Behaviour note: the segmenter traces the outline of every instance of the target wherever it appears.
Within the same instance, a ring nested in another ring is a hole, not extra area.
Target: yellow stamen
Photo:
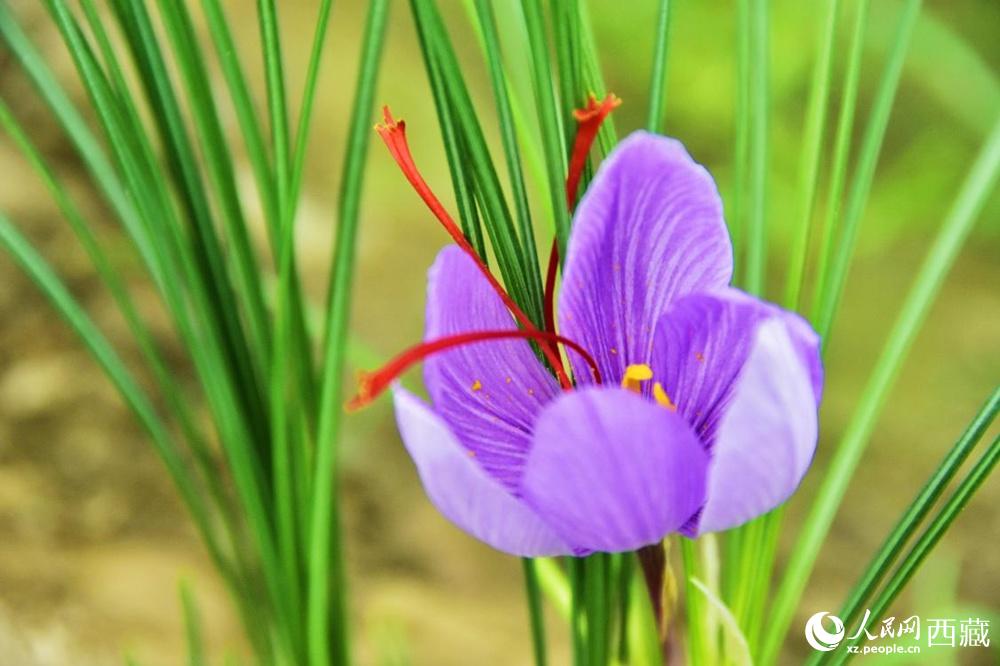
[[[671,411],[677,411],[677,406],[673,403],[660,382],[656,382],[653,387],[653,396],[657,403],[662,406]]]
[[[625,370],[624,376],[621,383],[622,388],[637,393],[641,392],[641,382],[647,381],[653,377],[652,369],[647,364],[630,364]]]
[[[482,384],[480,380],[475,380],[471,387],[472,391],[480,391],[482,388]]]

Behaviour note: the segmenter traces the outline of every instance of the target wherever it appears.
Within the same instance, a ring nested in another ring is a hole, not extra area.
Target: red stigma
[[[574,116],[578,124],[569,164],[566,185],[567,208],[572,212],[575,208],[576,196],[580,179],[592,145],[605,118],[617,107],[621,104],[621,99],[610,92],[600,103],[592,93],[585,108],[574,110]]]
[[[492,274],[421,175],[412,157],[406,137],[406,122],[394,119],[388,106],[383,106],[384,122],[374,127],[388,148],[390,153],[411,185],[455,242],[474,262],[494,290],[519,323],[528,333],[539,334],[543,333],[520,308]],[[557,350],[550,344],[540,344],[541,348],[564,389],[572,389],[572,383],[563,366]]]
[[[578,123],[566,181],[566,198],[568,210],[572,213],[575,209],[576,197],[580,179],[594,140],[603,122],[611,112],[621,104],[621,99],[610,92],[600,103],[592,93],[585,108],[574,110],[574,117]],[[554,309],[554,294],[558,265],[560,260],[558,242],[554,239],[551,248],[546,275],[544,293],[544,314],[546,331],[555,332]]]
[[[546,332],[511,329],[495,331],[480,331],[447,336],[419,344],[404,351],[374,372],[363,372],[359,374],[358,393],[344,406],[349,412],[363,408],[377,398],[400,376],[412,366],[434,354],[470,344],[508,339],[535,340],[542,349],[555,349],[556,344],[561,344],[579,354],[589,366],[596,382],[601,383],[601,374],[592,356],[579,344],[565,337]]]

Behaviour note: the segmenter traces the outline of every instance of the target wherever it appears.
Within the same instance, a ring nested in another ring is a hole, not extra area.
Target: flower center
[[[621,383],[622,388],[641,395],[643,383],[652,379],[654,375],[650,366],[645,364],[632,364],[627,366]],[[660,382],[654,382],[652,390],[652,397],[659,405],[671,411],[677,411],[677,405],[673,403]]]

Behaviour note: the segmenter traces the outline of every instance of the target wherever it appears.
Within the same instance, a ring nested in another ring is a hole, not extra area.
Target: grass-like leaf
[[[374,0],[370,5],[365,27],[358,78],[353,104],[338,205],[338,219],[329,289],[317,430],[307,561],[308,583],[307,609],[308,663],[312,666],[342,666],[349,663],[349,654],[344,565],[342,558],[339,515],[336,505],[338,459],[335,447],[343,415],[343,395],[342,382],[348,343],[348,323],[364,169],[371,132],[370,118],[374,115],[374,98],[389,9],[389,0]]]
[[[818,554],[855,469],[860,460],[879,415],[915,337],[975,220],[1000,176],[1000,117],[979,154],[911,287],[841,440],[799,536],[772,606],[770,623],[760,657],[766,663],[775,658]]]

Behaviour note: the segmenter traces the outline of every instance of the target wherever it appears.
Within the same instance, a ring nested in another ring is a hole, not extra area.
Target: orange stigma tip
[[[587,104],[584,108],[574,110],[573,114],[575,119],[581,123],[599,116],[604,116],[622,104],[622,100],[613,93],[608,93],[604,99],[599,102],[595,94],[590,92]]]

